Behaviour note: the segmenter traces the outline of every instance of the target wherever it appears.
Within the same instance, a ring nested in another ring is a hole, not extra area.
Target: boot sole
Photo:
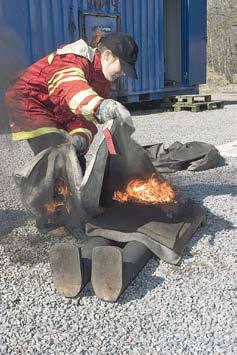
[[[49,254],[53,280],[55,287],[60,294],[65,297],[74,297],[78,295],[82,288],[82,278],[81,261],[80,250],[77,246],[67,243],[59,243],[54,245],[51,249]]]
[[[115,246],[102,246],[93,248],[92,259],[91,282],[95,293],[98,298],[107,301],[116,301],[122,291],[123,283],[123,258],[121,249]]]

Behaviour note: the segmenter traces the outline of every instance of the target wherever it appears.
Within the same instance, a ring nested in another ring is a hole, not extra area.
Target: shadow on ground
[[[223,200],[229,197],[236,197],[236,190],[233,184],[213,184],[209,183],[191,184],[185,181],[184,177],[179,176],[175,182],[182,192],[189,197],[194,199],[198,204],[203,205],[206,198],[211,196],[215,197],[219,196],[223,196]],[[187,252],[201,239],[204,237],[202,236],[208,234],[210,235],[208,239],[210,245],[214,245],[215,237],[218,232],[231,230],[237,227],[230,221],[214,214],[209,208],[204,205],[205,212],[206,218],[206,225],[200,229],[189,242],[189,247],[187,250]],[[231,206],[228,207],[231,208]]]
[[[123,292],[116,302],[118,304],[125,304],[130,301],[145,298],[146,294],[153,290],[162,285],[165,280],[164,278],[153,275],[156,271],[159,266],[159,259],[155,258],[151,258],[145,266]],[[77,297],[78,305],[80,304],[80,300],[85,297],[91,297],[95,295],[90,281]]]
[[[237,104],[237,100],[222,100],[224,101],[224,105],[236,105]]]
[[[0,242],[3,237],[4,237],[17,227],[24,226],[30,218],[26,211],[18,210],[0,210],[0,222],[1,220],[0,227]]]

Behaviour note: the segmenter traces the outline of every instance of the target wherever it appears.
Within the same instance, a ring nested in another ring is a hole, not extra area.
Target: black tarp
[[[220,158],[220,154],[218,150],[212,145],[204,142],[193,141],[193,142],[182,143],[177,141],[172,144],[166,148],[163,143],[146,146],[144,148],[153,164],[158,172],[168,173],[186,169],[190,171],[199,171],[209,169],[217,166]]]

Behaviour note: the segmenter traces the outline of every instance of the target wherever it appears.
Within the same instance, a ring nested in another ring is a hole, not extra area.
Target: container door
[[[118,30],[118,26],[119,16],[114,14],[109,14],[93,12],[79,11],[79,20],[81,32],[80,37],[84,39],[89,45],[91,41],[96,32],[103,32],[108,35],[110,32],[115,32]],[[122,90],[123,84],[121,80],[122,79],[118,79],[112,83],[110,89],[110,97],[116,97],[118,93]]]
[[[188,81],[189,85],[195,85],[207,82],[206,81],[206,43],[207,37],[206,32],[207,10],[207,0],[188,0],[188,44]]]
[[[108,15],[93,13],[83,13],[81,14],[82,24],[82,38],[83,38],[89,43],[91,39],[96,32],[103,32],[107,34],[108,33],[112,32],[117,31],[117,25],[118,17],[113,15]]]

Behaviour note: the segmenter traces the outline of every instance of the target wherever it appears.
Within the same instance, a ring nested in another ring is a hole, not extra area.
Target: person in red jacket
[[[87,151],[97,131],[96,125],[117,117],[125,121],[130,115],[126,108],[118,102],[109,98],[111,82],[123,75],[127,75],[133,78],[137,78],[135,66],[138,53],[137,43],[127,34],[122,32],[113,32],[102,38],[102,35],[99,42],[97,35],[97,48],[92,48],[82,39],[64,46],[47,56],[41,59],[20,73],[16,79],[12,82],[5,95],[5,100],[8,110],[13,140],[28,140],[30,146],[35,154],[48,147],[62,143],[66,139],[62,137],[62,130],[66,131],[71,135],[79,153],[83,170],[85,170],[85,162],[84,155]]]
[[[27,140],[35,155],[48,147],[64,143],[66,139],[62,133],[66,131],[71,135],[83,173],[85,172],[86,164],[85,155],[97,131],[96,125],[105,122],[110,119],[117,119],[131,122],[130,112],[118,102],[109,98],[111,82],[121,76],[127,75],[133,78],[137,78],[135,66],[138,53],[137,43],[127,34],[122,32],[114,32],[105,36],[96,35],[96,48],[92,48],[82,39],[64,46],[47,56],[39,60],[21,72],[8,88],[5,94],[5,102],[8,109],[13,141]],[[68,232],[63,227],[56,230],[55,235],[63,235]],[[54,236],[54,231],[49,234]]]

